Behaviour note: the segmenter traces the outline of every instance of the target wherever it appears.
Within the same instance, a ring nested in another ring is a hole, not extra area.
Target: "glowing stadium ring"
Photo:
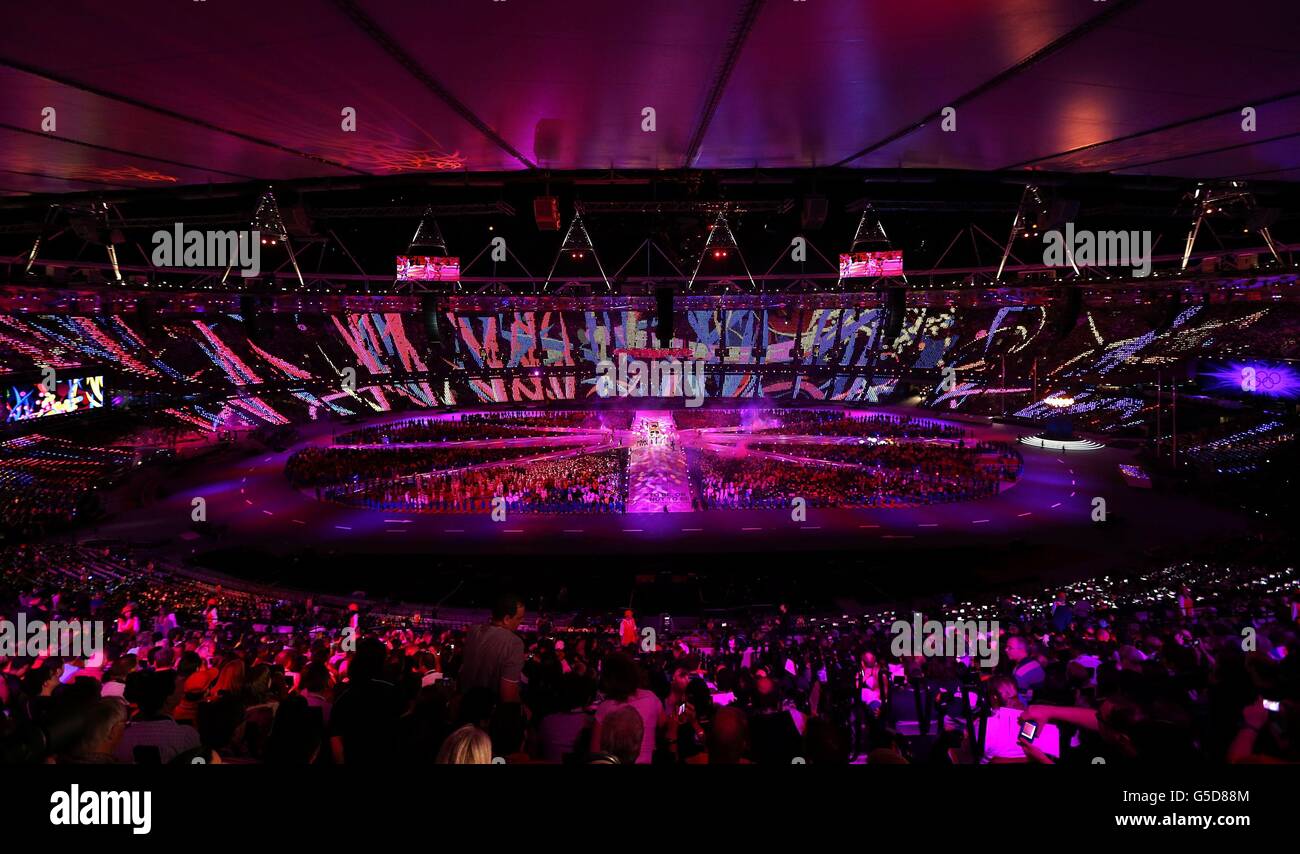
[[[1075,398],[1065,393],[1057,393],[1047,397],[1042,401],[1045,405],[1052,408],[1061,409],[1072,407],[1075,403]]]
[[[1079,451],[1089,451],[1104,448],[1104,444],[1089,439],[1061,440],[1050,439],[1040,436],[1022,436],[1019,440],[1020,444],[1052,450]]]

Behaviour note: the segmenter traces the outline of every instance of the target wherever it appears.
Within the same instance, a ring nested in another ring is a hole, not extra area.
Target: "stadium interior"
[[[1167,0],[945,2],[933,16],[900,2],[537,3],[297,0],[256,7],[259,37],[218,53],[206,41],[253,12],[247,3],[45,3],[6,19],[0,39],[0,611],[112,615],[119,656],[151,674],[144,635],[222,681],[232,661],[304,695],[309,661],[323,645],[330,691],[347,685],[340,630],[377,638],[413,689],[473,683],[457,646],[497,613],[504,592],[523,603],[529,725],[513,737],[504,693],[481,711],[495,756],[574,762],[547,739],[547,713],[568,713],[569,673],[590,675],[597,721],[623,666],[643,668],[662,705],[692,679],[708,689],[646,730],[654,763],[692,761],[671,731],[694,725],[697,755],[788,763],[793,755],[859,762],[1087,761],[1065,727],[1055,753],[992,742],[1001,709],[1123,696],[1151,725],[1138,756],[1300,759],[1294,647],[1300,588],[1293,566],[1300,358],[1300,64],[1295,11],[1279,0],[1241,4],[1231,37],[1205,53],[1216,4]],[[958,665],[877,660],[884,625],[912,616],[1003,621],[1003,661],[977,688]],[[1128,683],[1161,661],[1168,677],[1213,679],[1201,651],[1258,627],[1262,661],[1220,653],[1257,682],[1174,714]],[[295,746],[207,736],[197,710],[230,700],[205,683],[190,711],[204,740],[187,748],[269,763]],[[1233,741],[1241,709],[1268,690],[1285,700],[1278,732],[1247,749]],[[313,762],[385,758],[376,739],[322,723]],[[754,726],[743,749],[723,744],[728,704]],[[441,762],[454,733],[450,720],[414,747]],[[758,724],[787,706],[799,728],[793,742]],[[15,686],[38,666],[0,653]],[[985,714],[950,708],[949,682]]]

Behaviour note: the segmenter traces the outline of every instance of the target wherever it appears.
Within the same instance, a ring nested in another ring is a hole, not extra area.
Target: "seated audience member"
[[[983,761],[991,763],[1021,763],[1029,761],[1052,764],[1059,755],[1059,729],[1054,724],[1038,723],[1032,742],[1021,736],[1024,706],[1020,699],[1016,681],[1009,675],[1000,675],[992,679],[988,687],[992,711],[984,725]]]
[[[119,762],[143,764],[165,764],[180,754],[198,747],[200,743],[198,733],[192,728],[178,723],[161,711],[174,689],[175,673],[169,672],[138,671],[128,678],[124,695],[126,700],[137,708],[137,712],[125,726],[113,754]]]
[[[749,717],[749,729],[754,760],[761,764],[790,764],[796,756],[802,755],[802,738],[791,712],[784,705],[775,682],[765,671],[760,671],[754,682],[753,714]]]
[[[475,764],[479,765],[492,763],[492,749],[490,737],[482,730],[471,724],[466,724],[450,734],[444,742],[436,758],[436,764]]]
[[[551,713],[542,718],[539,727],[540,758],[548,762],[563,762],[568,758],[585,752],[583,744],[584,738],[589,739],[594,717],[589,708],[595,693],[595,686],[591,678],[585,675],[571,672],[564,675],[560,681],[560,702],[563,710]]]
[[[706,739],[707,751],[691,761],[692,765],[696,763],[716,765],[739,764],[749,764],[750,737],[748,716],[740,709],[730,706],[719,708],[714,717]]]
[[[266,743],[265,760],[266,764],[293,765],[307,765],[315,763],[320,753],[324,734],[324,722],[320,707],[311,707],[307,700],[299,695],[291,695],[277,705],[273,724]]]
[[[644,738],[644,720],[641,714],[632,706],[625,705],[607,714],[600,731],[599,752],[591,758],[591,764],[610,764],[631,765],[639,762]]]
[[[597,740],[605,719],[619,709],[634,708],[643,720],[643,741],[636,760],[640,764],[648,764],[652,761],[658,729],[665,722],[661,703],[655,695],[641,686],[642,672],[634,659],[625,653],[613,653],[605,658],[602,686],[605,698],[595,709],[595,732]]]
[[[810,764],[835,765],[847,765],[850,760],[852,738],[848,728],[825,718],[815,717],[808,721],[805,733],[805,745],[806,761]]]
[[[93,703],[84,713],[82,734],[75,744],[57,760],[62,764],[114,764],[119,761],[114,754],[126,726],[127,708],[124,702],[117,698],[103,698]]]

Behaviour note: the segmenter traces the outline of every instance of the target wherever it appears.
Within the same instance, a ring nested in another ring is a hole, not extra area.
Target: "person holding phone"
[[[1059,754],[1060,737],[1058,728],[1038,719],[1025,717],[1025,708],[1020,698],[1015,680],[1010,675],[1003,674],[993,678],[989,684],[991,713],[984,723],[985,728],[982,761],[993,764],[1036,762],[1052,765],[1055,760],[1052,754]],[[972,750],[968,739],[967,750]]]
[[[1300,740],[1294,736],[1295,727],[1300,720],[1300,707],[1292,700],[1276,700],[1262,697],[1242,710],[1242,723],[1227,752],[1226,761],[1235,764],[1288,764],[1300,762]]]
[[[668,710],[665,721],[665,745],[678,761],[697,762],[704,753],[702,746],[706,741],[706,732],[697,717],[694,704],[684,701]]]

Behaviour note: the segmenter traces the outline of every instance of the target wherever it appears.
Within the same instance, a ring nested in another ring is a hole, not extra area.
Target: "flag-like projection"
[[[894,381],[868,376],[874,363],[892,377],[901,369],[934,369],[955,341],[956,314],[953,310],[910,309],[899,332],[890,340],[877,339],[882,312],[872,308],[748,309],[694,309],[683,311],[674,326],[683,332],[683,350],[708,365],[707,395],[711,397],[805,397],[815,400],[853,401],[872,400]],[[439,351],[445,367],[459,373],[454,379],[456,393],[481,402],[496,403],[586,399],[595,396],[599,363],[616,359],[616,353],[653,347],[653,312],[631,309],[583,311],[448,312],[445,317],[453,333]],[[794,373],[760,376],[757,366],[798,365]],[[571,368],[560,375],[546,368]]]
[[[6,424],[105,408],[105,382],[103,376],[85,376],[83,377],[59,378],[48,384],[43,382],[14,384],[5,388],[2,411]]]

